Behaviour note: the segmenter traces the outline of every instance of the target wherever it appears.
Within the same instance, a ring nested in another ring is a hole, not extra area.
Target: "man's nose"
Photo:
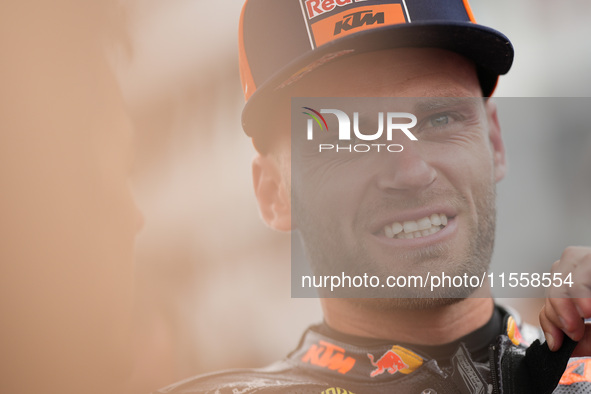
[[[379,188],[384,190],[415,191],[424,189],[433,183],[437,177],[437,172],[428,159],[422,151],[417,142],[405,143],[403,151],[397,153],[387,152],[381,153],[380,166],[380,170],[378,173],[377,183]]]

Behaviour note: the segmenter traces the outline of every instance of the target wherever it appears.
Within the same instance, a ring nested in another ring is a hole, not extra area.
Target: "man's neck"
[[[364,301],[344,299],[322,299],[325,322],[332,328],[343,333],[362,337],[388,339],[393,341],[423,345],[438,345],[451,342],[468,334],[485,325],[493,314],[494,304],[492,298],[468,298],[453,304],[424,309],[378,308],[368,308]]]

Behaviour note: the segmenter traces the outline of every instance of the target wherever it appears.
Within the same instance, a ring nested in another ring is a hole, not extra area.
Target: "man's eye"
[[[450,123],[449,115],[441,114],[440,115],[436,115],[430,118],[430,125],[433,127],[441,127],[446,125]]]

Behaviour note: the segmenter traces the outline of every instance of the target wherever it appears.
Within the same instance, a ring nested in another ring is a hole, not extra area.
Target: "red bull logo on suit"
[[[409,374],[421,366],[423,362],[422,358],[413,352],[400,346],[394,346],[386,352],[376,361],[373,354],[369,353],[367,355],[372,365],[376,368],[370,373],[370,377],[375,377],[387,372],[390,374],[394,374],[398,372],[405,374]]]
[[[372,377],[378,376],[387,371],[388,373],[393,374],[400,370],[408,368],[408,365],[404,363],[401,357],[393,351],[389,350],[376,362],[374,362],[374,358],[372,354],[369,353],[367,354],[371,363],[377,368],[369,374]]]

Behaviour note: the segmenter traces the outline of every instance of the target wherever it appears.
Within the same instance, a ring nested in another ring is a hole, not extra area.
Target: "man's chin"
[[[426,310],[439,308],[455,304],[465,299],[466,298],[457,297],[453,298],[352,298],[348,299],[348,302],[356,306],[363,308],[372,309],[378,311],[407,310]]]

